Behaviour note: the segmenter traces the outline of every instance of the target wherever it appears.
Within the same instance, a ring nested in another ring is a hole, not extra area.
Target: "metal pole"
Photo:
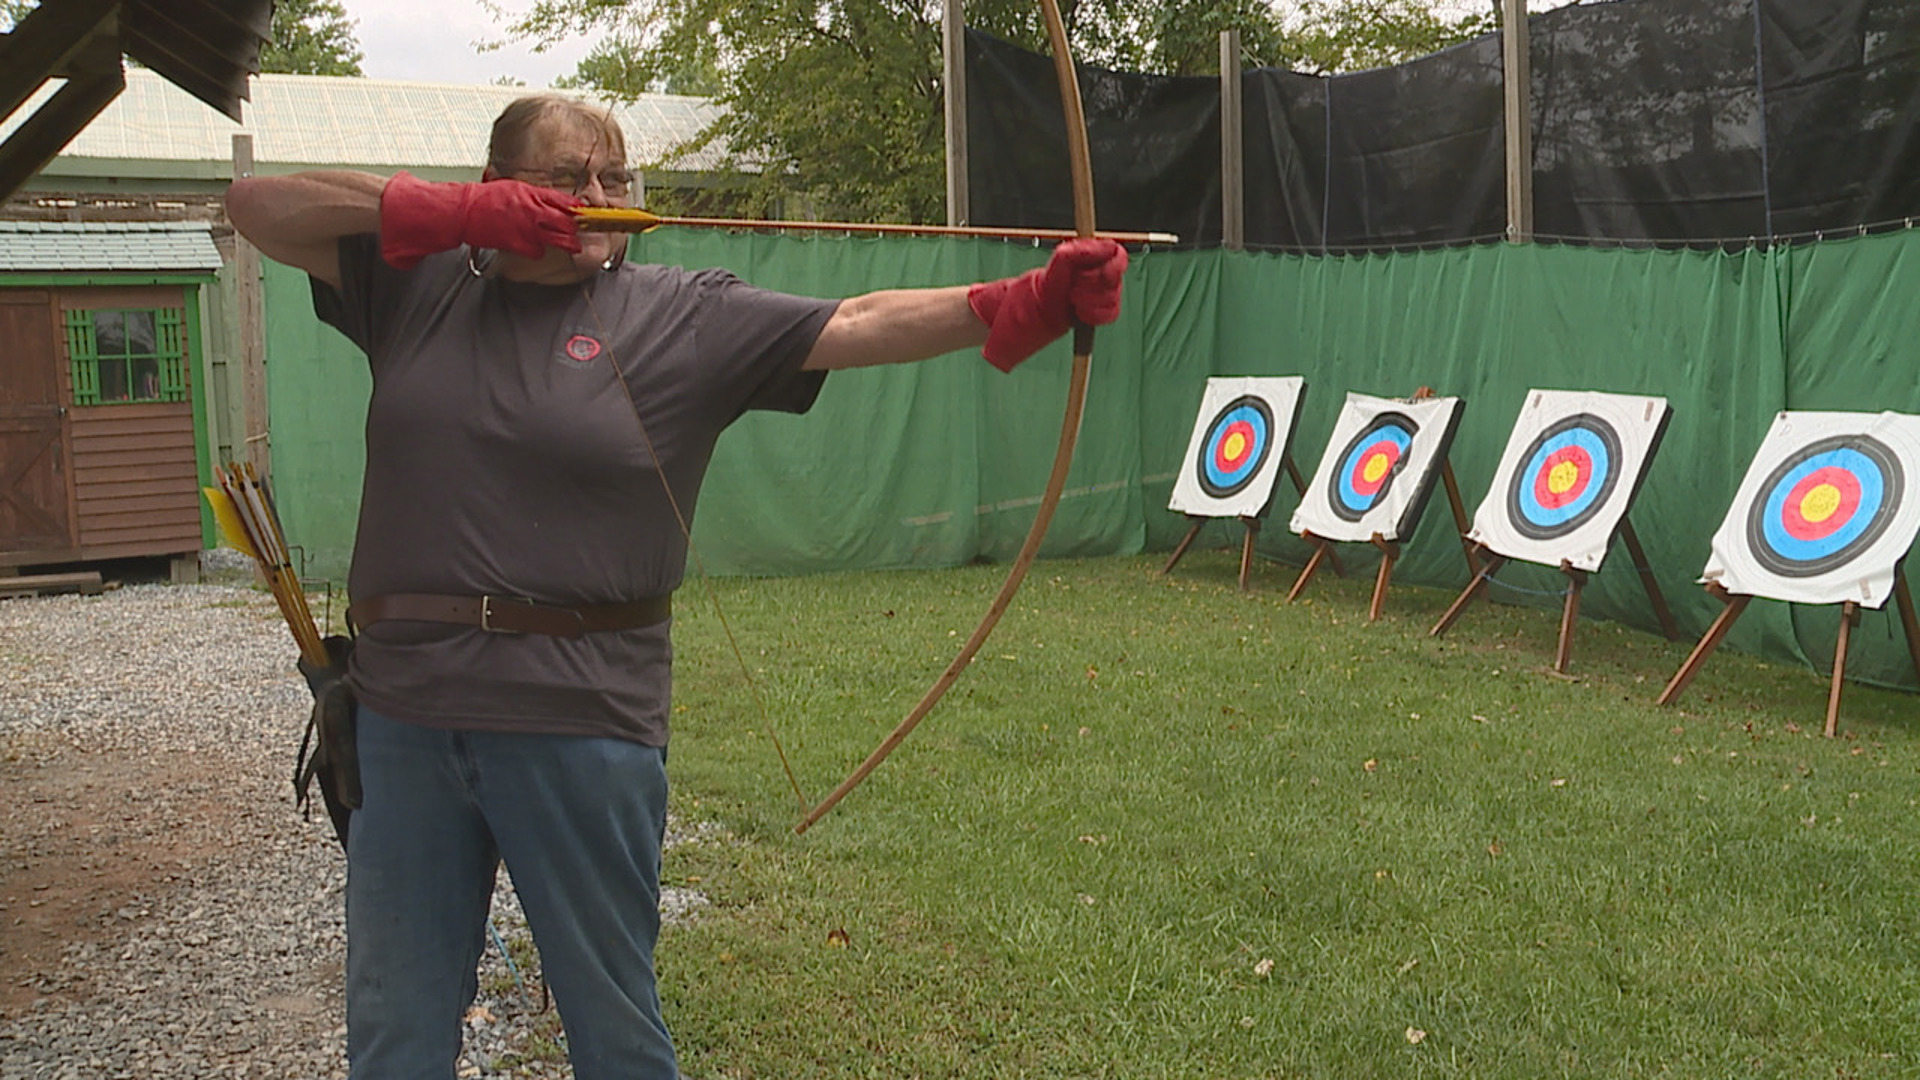
[[[1526,0],[1502,0],[1502,34],[1505,111],[1508,241],[1518,243],[1530,240],[1534,230],[1534,214],[1530,104],[1530,59]]]
[[[1243,250],[1245,245],[1245,208],[1243,111],[1241,87],[1240,38],[1237,30],[1225,30],[1220,33],[1220,50],[1222,225],[1222,245],[1229,250]]]

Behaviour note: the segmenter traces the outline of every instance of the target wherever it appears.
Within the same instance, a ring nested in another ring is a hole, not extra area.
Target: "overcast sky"
[[[365,54],[364,71],[369,77],[452,83],[489,83],[502,76],[511,76],[531,87],[547,87],[555,77],[570,74],[590,43],[584,38],[562,43],[539,55],[521,44],[482,54],[473,43],[505,36],[475,0],[343,0],[350,17],[357,20],[357,37]],[[1461,13],[1485,8],[1489,0],[1443,0],[1442,7]],[[1530,9],[1536,13],[1561,6],[1572,0],[1530,0]],[[502,0],[502,6],[513,12],[525,11],[529,3]]]
[[[565,42],[544,53],[536,54],[524,45],[511,45],[493,52],[478,52],[475,41],[503,39],[504,33],[475,0],[343,0],[349,16],[357,21],[356,36],[365,55],[363,70],[368,77],[447,83],[485,84],[503,76],[515,77],[531,87],[545,87],[557,76],[570,74],[589,46],[586,39]],[[508,0],[502,6],[517,13],[528,6]]]

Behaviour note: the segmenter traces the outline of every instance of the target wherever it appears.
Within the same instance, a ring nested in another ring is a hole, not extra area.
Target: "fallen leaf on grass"
[[[1269,958],[1263,958],[1254,965],[1254,973],[1260,977],[1265,977],[1269,976],[1275,965],[1273,960]]]
[[[1363,762],[1363,770],[1370,773],[1375,772],[1378,766],[1377,759],[1369,759]]]
[[[1424,1041],[1428,1035],[1427,1031],[1410,1026],[1405,1030],[1405,1039],[1412,1045],[1417,1045]]]
[[[1418,958],[1411,958],[1397,969],[1397,975],[1405,975],[1420,963]]]
[[[1504,849],[1496,837],[1488,846],[1486,850],[1490,856],[1497,857],[1503,853]]]
[[[827,943],[830,947],[843,949],[850,946],[850,935],[844,928],[836,928],[827,934]]]
[[[1565,778],[1555,778],[1549,783],[1553,787],[1564,787],[1569,781]]]

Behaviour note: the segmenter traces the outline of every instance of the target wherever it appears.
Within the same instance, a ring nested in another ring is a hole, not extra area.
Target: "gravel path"
[[[321,808],[305,823],[293,807],[290,775],[311,700],[293,667],[295,647],[269,595],[246,586],[134,585],[93,597],[66,596],[0,601],[0,1073],[0,1080],[344,1077],[342,858]],[[556,1046],[557,1018],[545,1008],[525,923],[504,872],[495,898],[494,927],[518,964],[488,946],[459,1076],[570,1077]],[[697,893],[666,891],[665,916],[682,919],[704,900]]]

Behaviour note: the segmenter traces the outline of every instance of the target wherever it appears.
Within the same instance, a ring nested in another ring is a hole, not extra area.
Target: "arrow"
[[[642,233],[667,225],[735,229],[773,229],[826,232],[857,232],[896,235],[961,236],[1027,240],[1067,240],[1083,235],[1073,230],[1000,227],[951,226],[685,217],[658,215],[644,209],[580,206],[573,208],[582,228],[598,231]],[[1172,233],[1099,231],[1092,235],[1125,244],[1178,244],[1179,237]]]

